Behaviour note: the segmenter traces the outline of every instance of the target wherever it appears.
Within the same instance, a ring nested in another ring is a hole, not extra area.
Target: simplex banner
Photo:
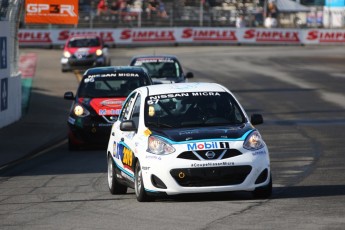
[[[345,45],[345,30],[327,29],[287,29],[243,28],[234,28],[190,27],[186,27],[172,28],[168,27],[166,28],[124,28],[84,29],[20,29],[18,34],[20,46],[59,46],[64,44],[69,36],[80,34],[96,34],[102,37],[106,44],[113,46],[134,46],[138,45],[142,46],[165,45],[192,44],[219,44],[223,45],[230,44],[245,44],[258,45],[262,44],[275,45],[279,44],[284,45]]]

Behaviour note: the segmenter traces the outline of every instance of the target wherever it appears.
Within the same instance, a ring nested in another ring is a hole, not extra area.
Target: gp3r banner
[[[75,25],[78,24],[78,0],[25,0],[25,23],[30,24],[71,24]]]

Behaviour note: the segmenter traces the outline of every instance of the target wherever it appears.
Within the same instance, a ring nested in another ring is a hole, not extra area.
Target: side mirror
[[[261,114],[252,114],[251,117],[251,121],[252,125],[258,125],[263,123],[263,118]]]
[[[69,100],[74,100],[75,98],[73,92],[69,91],[67,92],[65,92],[64,97],[64,99]]]
[[[194,76],[192,72],[187,72],[186,74],[186,78],[193,78]]]
[[[126,121],[122,121],[120,124],[120,130],[123,131],[136,131],[136,126],[133,121],[134,120],[124,120]]]

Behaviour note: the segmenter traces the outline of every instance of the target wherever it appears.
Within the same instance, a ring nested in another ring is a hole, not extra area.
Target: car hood
[[[72,48],[64,49],[67,51],[71,53],[72,54],[82,54],[80,55],[86,54],[90,54],[95,53],[98,49],[102,49],[99,47],[83,47],[79,48]]]
[[[94,99],[86,98],[81,98],[79,99],[79,103],[83,105],[87,108],[92,108],[97,114],[101,116],[104,115],[114,115],[118,116],[122,107],[122,106],[126,99],[126,97],[121,97],[119,98],[92,98]]]
[[[175,142],[186,141],[200,140],[211,139],[221,139],[225,138],[230,139],[244,139],[251,130],[254,130],[254,128],[251,124],[247,123],[242,125],[232,126],[203,127],[197,128],[190,128],[168,129],[161,129],[151,128],[152,134],[155,135],[161,136]]]

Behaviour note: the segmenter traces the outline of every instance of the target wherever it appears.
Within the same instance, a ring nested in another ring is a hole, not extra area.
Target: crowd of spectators
[[[196,17],[198,21],[201,16],[194,17],[195,11],[200,11],[200,0],[175,0],[173,4],[171,0],[79,0],[79,13],[83,12],[83,15],[88,18],[92,14],[94,19],[101,21],[105,19],[111,19],[111,21],[128,22],[131,24],[138,21],[139,15],[141,20],[147,22],[165,22],[160,19],[170,19],[165,21],[169,23],[172,19],[176,24],[180,20],[187,18],[192,21]],[[221,22],[225,25],[230,25],[238,28],[249,27],[256,27],[261,26],[269,28],[278,27],[278,10],[276,4],[276,0],[267,0],[266,9],[260,5],[265,0],[257,0],[261,3],[254,10],[252,3],[255,0],[246,0],[246,5],[240,0],[231,0],[232,7],[230,13],[229,9],[222,9],[219,2],[226,2],[226,0],[203,0],[204,7],[203,16],[205,21]]]
[[[106,16],[115,16],[122,20],[133,20],[137,19],[139,12],[144,19],[168,18],[168,15],[165,9],[165,6],[162,0],[82,0],[84,1],[79,1],[80,11],[86,12],[90,12],[99,17]]]

